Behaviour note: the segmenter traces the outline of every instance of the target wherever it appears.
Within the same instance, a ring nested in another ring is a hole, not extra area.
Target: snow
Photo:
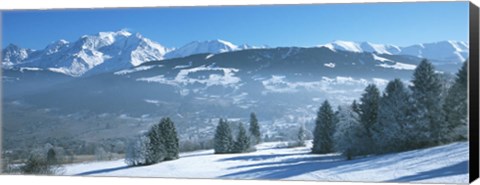
[[[337,153],[320,155],[310,153],[311,143],[306,147],[288,148],[284,142],[271,142],[257,145],[257,151],[251,153],[214,155],[212,150],[207,150],[184,153],[180,153],[180,159],[148,166],[128,167],[122,160],[65,165],[65,175],[115,176],[187,178],[212,178],[235,179],[271,179],[294,180],[333,181],[408,182],[435,183],[468,183],[468,142],[462,142],[436,147],[405,152],[359,158],[348,161]]]
[[[358,53],[365,52],[381,54],[396,55],[408,55],[415,56],[420,58],[424,58],[431,59],[439,61],[443,63],[457,63],[465,61],[468,56],[469,50],[469,46],[468,42],[458,41],[449,40],[429,43],[421,43],[403,47],[387,44],[378,44],[367,42],[358,42],[338,40],[330,43],[319,45],[316,47],[326,47],[333,51],[338,51],[338,50],[354,52]]]
[[[247,49],[255,49],[266,48],[266,46],[252,46],[245,44],[238,46],[230,42],[219,39],[214,40],[202,41],[194,41],[187,44],[179,48],[166,53],[164,57],[167,59],[184,57],[196,54],[206,53],[215,54],[227,52],[237,51]],[[206,59],[210,58],[212,56],[208,55]]]
[[[335,63],[325,63],[324,66],[330,68],[335,68]]]
[[[160,101],[159,100],[145,99],[144,100],[145,102],[151,104],[157,105],[157,107],[160,103]]]
[[[338,93],[342,91],[334,90],[339,88],[336,88],[333,86],[351,85],[356,86],[360,85],[361,86],[365,86],[370,82],[367,80],[362,78],[358,79],[355,79],[351,77],[338,76],[334,78],[324,77],[319,81],[309,81],[307,82],[303,81],[299,81],[293,82],[287,81],[285,76],[277,75],[273,75],[268,79],[259,79],[266,90],[264,94],[269,92],[278,93],[292,93],[300,91],[300,90],[319,91],[327,93]]]
[[[214,56],[214,54],[210,54],[205,57],[206,60]]]
[[[117,75],[123,75],[132,73],[142,71],[149,70],[155,67],[161,67],[164,65],[152,65],[148,66],[142,66],[131,69],[127,69],[115,72],[114,74]]]
[[[121,30],[116,32],[101,32],[95,35],[85,35],[76,41],[71,43],[65,40],[61,40],[51,43],[44,50],[35,51],[33,55],[31,50],[27,50],[12,46],[8,50],[11,54],[3,57],[9,67],[16,65],[20,67],[34,67],[44,69],[48,69],[75,77],[79,77],[92,70],[97,73],[114,71],[140,65],[145,62],[163,59],[163,55],[170,50],[138,34],[133,34],[125,30]]]
[[[172,68],[175,69],[182,69],[187,68],[192,66],[192,62],[191,61],[186,65],[178,65]]]
[[[372,55],[375,61],[376,60],[382,62],[389,62],[387,61],[392,62],[394,62],[390,60],[382,57],[377,56],[376,54],[372,54]]]
[[[29,71],[41,71],[44,70],[40,68],[28,67],[21,67],[20,70],[20,72]]]
[[[416,66],[416,65],[411,64],[407,64],[398,62],[394,62],[396,63],[392,65],[391,64],[387,64],[385,63],[377,65],[378,66],[386,68],[390,68],[404,70],[415,70]]]
[[[208,87],[217,85],[231,87],[236,87],[241,80],[240,78],[235,76],[239,69],[233,68],[229,68],[215,67],[202,65],[202,66],[186,69],[181,69],[175,77],[174,79],[167,79],[164,75],[160,75],[151,77],[141,78],[137,79],[137,81],[155,82],[158,83],[176,86],[188,85],[198,83],[206,85]],[[224,74],[218,75],[220,74],[211,74],[205,78],[193,78],[189,77],[189,74],[199,72],[201,71],[220,71]]]

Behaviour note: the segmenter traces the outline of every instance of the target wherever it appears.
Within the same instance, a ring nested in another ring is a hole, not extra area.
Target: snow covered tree
[[[353,100],[353,102],[351,106],[352,110],[358,114],[360,114],[360,109],[358,104],[356,100]]]
[[[434,66],[424,58],[416,68],[413,75],[411,90],[412,90],[412,96],[414,100],[413,106],[414,106],[415,115],[414,120],[415,126],[418,134],[416,138],[416,148],[440,144],[445,141],[445,137],[447,136],[447,131],[444,119],[444,113],[442,107],[442,98],[441,94],[442,88],[439,78],[435,71]]]
[[[335,116],[331,106],[327,100],[322,103],[317,114],[316,123],[314,133],[313,145],[312,149],[312,153],[316,153],[321,154],[333,152],[333,136],[335,128]]]
[[[218,126],[216,128],[214,139],[214,148],[215,154],[223,154],[232,152],[233,146],[233,139],[231,130],[226,120],[220,118]]]
[[[159,124],[159,128],[160,130],[163,143],[163,145],[165,152],[165,159],[163,160],[171,160],[178,159],[179,149],[179,138],[178,140],[176,129],[174,124],[169,117],[165,117],[167,118],[162,118]]]
[[[47,153],[47,162],[50,164],[57,164],[58,160],[57,159],[56,153],[53,148],[50,148]]]
[[[250,115],[250,123],[249,130],[252,136],[253,136],[252,138],[256,144],[260,143],[261,139],[260,127],[259,126],[257,118],[255,113],[252,112]]]
[[[306,131],[304,125],[302,124],[299,129],[297,134],[297,138],[296,145],[299,146],[305,146],[306,135]]]
[[[372,150],[374,146],[373,139],[374,130],[373,128],[376,123],[377,123],[378,119],[379,102],[380,98],[380,93],[378,89],[374,84],[370,84],[365,88],[365,92],[362,95],[360,99],[360,103],[358,107],[359,111],[359,114],[360,122],[365,129],[366,131],[366,136],[371,142],[365,143],[372,146]]]
[[[378,113],[378,123],[374,127],[375,132],[373,134],[375,142],[377,146],[377,152],[381,153],[401,151],[412,149],[412,143],[414,140],[415,129],[412,124],[412,110],[411,106],[412,102],[408,90],[400,79],[396,79],[389,82],[386,87],[380,101]]]
[[[360,119],[358,114],[353,108],[354,103],[352,106],[345,106],[339,107],[337,114],[337,122],[335,132],[333,136],[334,140],[335,151],[340,152],[350,160],[355,156],[367,154],[368,145],[367,141],[366,132],[365,128],[360,124],[359,119]]]
[[[149,150],[147,158],[147,165],[150,164],[154,164],[163,161],[166,157],[166,152],[164,143],[165,143],[160,124],[156,124],[151,127],[151,128],[147,134],[148,137],[150,142],[149,143],[148,150]]]
[[[468,73],[468,60],[464,62],[462,68],[458,72],[454,83],[448,91],[443,108],[445,115],[445,120],[447,127],[448,131],[448,141],[453,141],[466,140],[468,136],[468,116],[467,112],[468,108]]]
[[[127,146],[125,154],[125,161],[127,165],[131,166],[135,166],[144,165],[148,164],[149,152],[150,142],[149,138],[145,135],[139,135],[134,138],[130,140]]]
[[[239,126],[238,130],[238,134],[236,140],[234,144],[233,152],[237,153],[241,153],[246,152],[250,149],[251,145],[250,144],[250,138],[249,138],[245,129],[242,123],[240,123]]]

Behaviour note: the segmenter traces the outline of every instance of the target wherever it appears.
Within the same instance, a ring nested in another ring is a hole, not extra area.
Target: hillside
[[[161,163],[155,165],[139,167],[127,167],[123,160],[65,165],[65,175],[117,176],[146,177],[195,178],[253,179],[311,180],[320,181],[378,181],[440,183],[468,183],[468,142],[462,142],[441,146],[399,153],[359,158],[348,161],[338,154],[317,155],[309,153],[311,146],[295,148],[287,148],[285,143],[279,142],[258,144],[256,152],[243,154],[234,154],[214,155],[212,150],[199,151],[186,153],[182,153],[180,159]]]

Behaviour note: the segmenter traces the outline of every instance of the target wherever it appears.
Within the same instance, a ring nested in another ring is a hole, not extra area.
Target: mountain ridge
[[[48,44],[44,49],[36,50],[26,48],[22,48],[14,44],[10,44],[2,50],[2,64],[4,69],[32,70],[46,70],[63,74],[75,77],[85,76],[107,72],[114,72],[138,66],[146,62],[185,57],[197,54],[207,53],[216,54],[227,52],[232,52],[249,49],[260,49],[271,48],[265,45],[261,46],[252,46],[247,44],[237,45],[221,39],[202,41],[193,41],[178,48],[169,48],[149,39],[144,37],[139,33],[131,33],[125,30],[113,32],[102,32],[92,35],[84,35],[74,42],[70,42],[62,39]],[[387,44],[377,44],[369,42],[357,42],[337,40],[329,43],[315,46],[313,47],[326,47],[333,51],[340,50],[359,53],[365,52],[392,55],[407,55],[435,60],[436,64],[457,64],[465,61],[468,56],[468,42],[448,40],[430,43],[422,43],[404,47]]]

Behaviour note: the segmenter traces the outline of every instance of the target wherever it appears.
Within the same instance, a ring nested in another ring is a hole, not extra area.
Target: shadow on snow
[[[130,168],[133,168],[130,166],[121,166],[119,167],[109,168],[96,170],[84,172],[77,174],[75,175],[81,176],[86,175],[90,175],[102,173],[106,173],[115,171],[122,170]]]
[[[403,182],[416,181],[423,180],[440,177],[444,177],[456,175],[467,174],[468,172],[468,161],[464,161],[453,165],[441,168],[423,172],[418,173],[414,175],[406,176],[395,179],[388,181],[389,182]]]

